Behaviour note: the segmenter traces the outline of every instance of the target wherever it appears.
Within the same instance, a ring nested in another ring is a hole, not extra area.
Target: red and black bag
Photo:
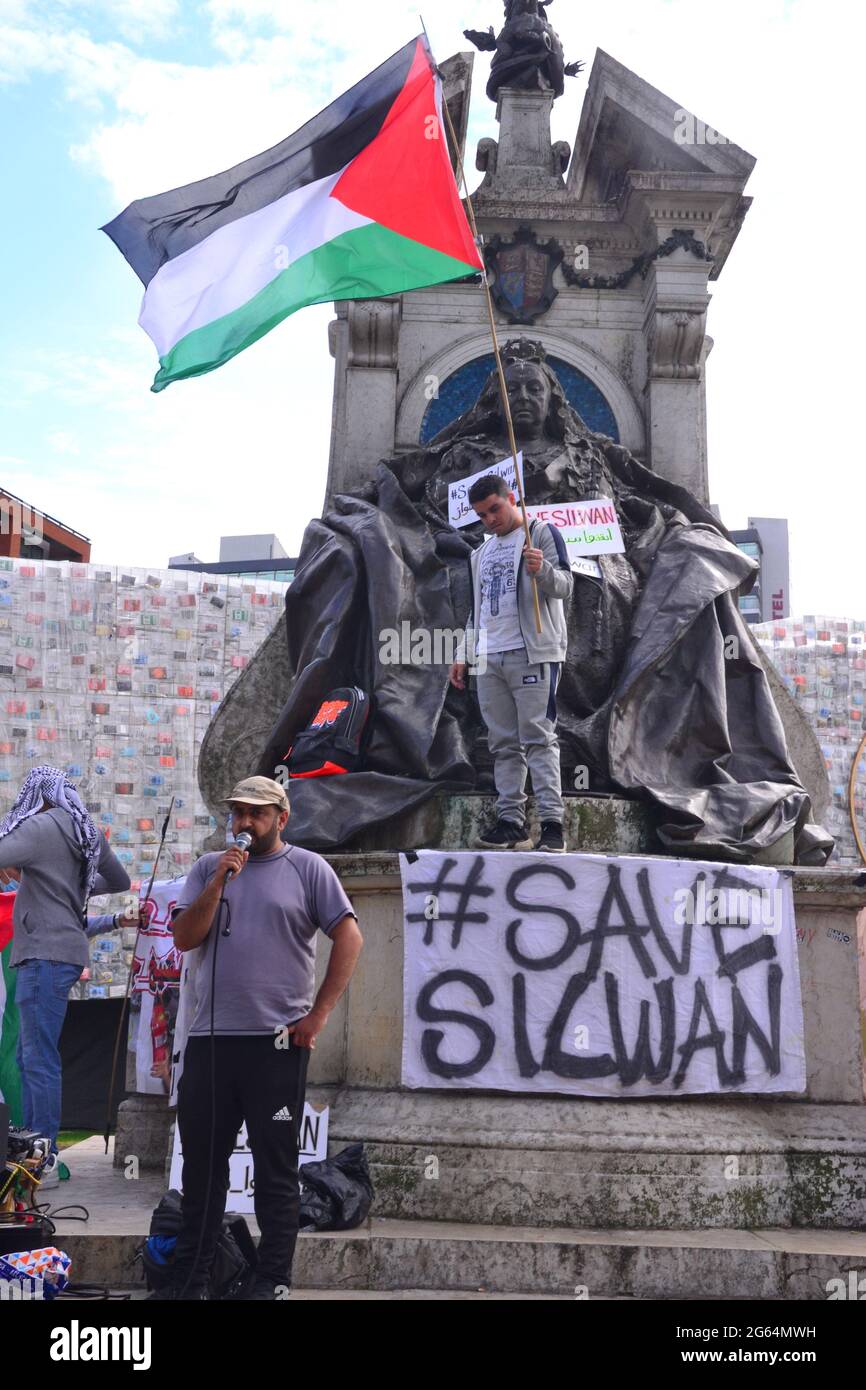
[[[357,686],[335,689],[326,696],[308,727],[296,738],[285,759],[290,778],[313,778],[349,773],[357,770],[361,764],[370,730],[371,702],[369,696]]]

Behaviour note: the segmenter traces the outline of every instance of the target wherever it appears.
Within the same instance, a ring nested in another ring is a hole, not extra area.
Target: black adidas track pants
[[[246,1122],[254,1166],[254,1207],[260,1233],[258,1274],[289,1288],[299,1219],[298,1145],[303,1112],[309,1050],[293,1044],[277,1048],[275,1036],[217,1036],[213,1041],[215,1061],[215,1106],[211,1197],[205,1212],[211,1137],[212,1101],[210,1037],[196,1036],[188,1039],[178,1097],[178,1121],[183,1151],[183,1229],[176,1244],[174,1282],[182,1287],[191,1273],[203,1222],[206,1230],[189,1291],[206,1286],[225,1209],[229,1182],[229,1162],[242,1122]]]

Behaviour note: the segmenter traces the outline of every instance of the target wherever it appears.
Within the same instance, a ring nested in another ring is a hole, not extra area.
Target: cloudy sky
[[[221,534],[274,531],[295,554],[306,522],[320,511],[326,477],[333,375],[326,339],[331,307],[305,310],[217,373],[151,394],[155,349],[137,325],[141,285],[99,228],[131,201],[213,173],[277,142],[418,32],[418,0],[311,0],[0,0],[0,105],[3,134],[3,310],[0,327],[0,483],[92,537],[94,560],[153,566],[187,549],[215,559]],[[862,40],[858,6],[837,0],[619,0],[593,5],[557,0],[551,11],[570,57],[590,61],[599,46],[759,158],[748,189],[756,201],[714,294],[708,328],[716,343],[708,369],[711,490],[729,527],[745,525],[747,515],[785,515],[791,520],[794,610],[866,617],[862,559],[866,522],[863,453],[851,409],[860,389],[856,256],[859,223],[841,215],[857,194]],[[483,28],[502,19],[499,0],[438,0],[424,17],[439,60],[466,46],[463,27]],[[490,57],[479,54],[470,144],[496,132],[494,109],[483,95]],[[555,137],[574,140],[586,77],[557,104]]]

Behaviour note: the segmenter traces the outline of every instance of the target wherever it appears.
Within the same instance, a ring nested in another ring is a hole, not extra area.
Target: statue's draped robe
[[[590,433],[562,400],[563,437],[526,454],[525,483],[529,503],[613,496],[626,538],[626,555],[600,557],[603,581],[576,575],[568,613],[569,648],[556,703],[566,792],[573,784],[573,768],[588,769],[588,792],[608,791],[649,799],[659,811],[661,841],[668,853],[748,862],[792,831],[799,863],[823,863],[833,842],[812,820],[810,801],[788,759],[784,732],[762,665],[738,609],[738,593],[753,580],[756,566],[727,537],[719,523],[689,492],[653,474],[613,441]],[[466,625],[470,602],[468,557],[484,538],[479,525],[456,532],[447,524],[446,483],[497,462],[509,451],[488,432],[476,433],[480,404],[427,449],[379,465],[374,481],[361,493],[336,497],[332,510],[307,528],[294,582],[287,594],[287,638],[295,683],[257,771],[270,777],[325,695],[337,687],[358,684],[374,697],[374,724],[363,772],[291,783],[293,843],[335,850],[365,829],[419,804],[436,791],[491,790],[490,761],[474,696],[450,688],[447,665],[385,664],[378,659],[389,631],[451,632]]]

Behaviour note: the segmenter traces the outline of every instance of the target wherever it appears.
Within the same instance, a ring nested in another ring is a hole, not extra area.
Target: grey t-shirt
[[[279,1029],[307,1015],[314,1002],[317,931],[327,934],[347,915],[356,915],[337,875],[321,856],[301,848],[285,845],[269,856],[251,856],[241,873],[229,882],[224,891],[225,902],[200,948],[201,958],[197,972],[197,1005],[189,1036],[210,1034],[214,942],[217,937],[214,1031],[217,1035],[273,1035]],[[198,860],[188,875],[177,903],[177,912],[192,905],[215,874],[221,855],[213,852]],[[230,924],[230,935],[224,936],[225,925]]]
[[[0,841],[0,868],[17,867],[23,871],[14,906],[11,964],[17,966],[27,959],[42,959],[86,967],[89,963],[89,948],[83,916],[84,896],[82,885],[83,858],[75,835],[73,819],[66,810],[54,808],[29,817]],[[94,894],[122,892],[130,889],[130,879],[100,831],[101,848]]]
[[[486,649],[489,654],[518,650],[525,646],[519,620],[517,594],[517,574],[526,534],[521,526],[506,536],[490,538],[485,544],[480,555],[479,570],[481,597],[480,627],[486,633]]]

